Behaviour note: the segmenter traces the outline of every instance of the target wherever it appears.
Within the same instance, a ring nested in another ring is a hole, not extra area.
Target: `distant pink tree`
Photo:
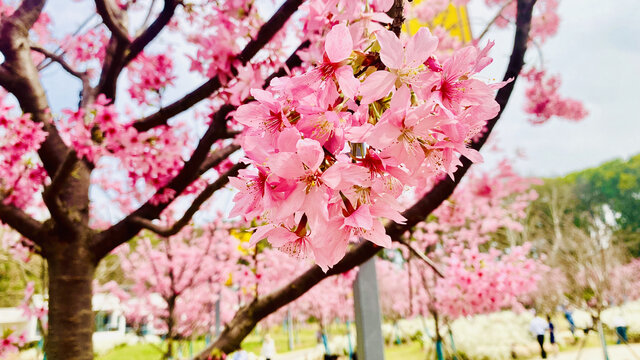
[[[432,315],[436,321],[436,330],[440,331],[442,319],[448,322],[460,317],[493,312],[509,308],[522,309],[522,298],[536,289],[542,273],[547,268],[537,259],[532,258],[530,244],[501,243],[506,231],[520,232],[522,228],[519,221],[525,218],[525,209],[538,195],[530,188],[537,180],[523,178],[515,174],[507,162],[502,162],[498,168],[490,173],[471,174],[466,182],[433,214],[433,218],[419,224],[405,243],[413,248],[411,252],[400,246],[406,262],[401,266],[379,264],[378,268],[383,269],[381,287],[384,298],[397,299],[382,307],[397,317]],[[415,254],[419,251],[428,252],[437,269],[428,266]],[[399,293],[405,301],[397,301]]]
[[[234,306],[238,305],[234,292],[230,287],[232,279],[237,279],[244,270],[239,260],[245,255],[241,252],[241,242],[230,233],[233,225],[219,220],[203,227],[187,227],[177,234],[170,237],[158,237],[151,233],[144,234],[131,243],[119,248],[117,252],[126,281],[119,285],[111,283],[103,285],[102,289],[119,295],[128,321],[137,326],[149,324],[166,335],[168,346],[165,357],[170,359],[173,355],[173,341],[210,333],[216,323],[215,303],[221,301],[220,323],[223,324],[232,317]]]

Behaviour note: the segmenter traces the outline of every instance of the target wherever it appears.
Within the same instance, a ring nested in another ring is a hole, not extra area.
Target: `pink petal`
[[[381,47],[380,56],[383,63],[388,67],[394,69],[398,69],[402,67],[403,61],[403,55],[404,51],[402,43],[394,33],[388,30],[381,30],[376,33],[376,37]]]
[[[351,67],[346,65],[337,69],[335,73],[337,79],[341,89],[347,98],[354,98],[358,91],[360,85],[360,81],[354,76],[353,71]]]
[[[346,25],[342,24],[337,24],[328,32],[325,42],[325,51],[330,61],[336,63],[344,60],[349,57],[353,49],[353,41],[350,33]]]
[[[296,146],[297,152],[301,160],[310,170],[314,171],[318,169],[322,162],[324,158],[324,152],[319,142],[313,139],[302,139],[297,142]]]
[[[294,179],[299,178],[305,175],[305,171],[299,157],[293,153],[280,153],[274,154],[271,158],[267,160],[267,164],[273,173],[278,176],[287,179]]]
[[[373,222],[373,227],[371,231],[368,231],[362,236],[366,239],[370,241],[379,246],[387,248],[391,247],[392,243],[390,236],[386,234],[384,226],[380,223],[381,222],[377,220]]]
[[[403,84],[396,92],[393,96],[390,103],[390,108],[395,110],[396,109],[405,109],[409,107],[411,103],[411,95],[410,91],[407,86]]]
[[[438,38],[430,33],[429,29],[423,26],[414,36],[410,38],[406,45],[405,56],[405,66],[411,68],[417,67],[427,61],[427,60],[437,48],[438,44]]]
[[[397,76],[387,71],[377,71],[367,77],[360,87],[360,93],[362,96],[361,104],[367,104],[387,96],[394,86]]]
[[[344,221],[344,226],[349,226],[354,228],[358,228],[366,230],[371,230],[373,226],[373,219],[368,206],[366,205],[362,205],[348,217]]]
[[[277,140],[278,150],[281,152],[296,152],[296,145],[297,141],[301,139],[301,135],[299,131],[294,127],[288,127],[283,130],[279,135]]]
[[[263,239],[267,238],[267,234],[272,231],[275,227],[274,225],[270,224],[266,225],[257,227],[255,232],[252,235],[249,242],[250,246],[254,246],[260,241]]]

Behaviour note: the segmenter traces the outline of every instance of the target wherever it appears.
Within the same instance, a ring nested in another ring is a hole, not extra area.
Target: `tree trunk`
[[[47,253],[47,259],[49,267],[49,293],[48,332],[45,349],[48,360],[88,360],[93,359],[92,335],[94,330],[94,315],[92,309],[92,283],[96,264],[88,249],[84,246],[79,245],[79,241],[68,242],[56,241],[55,249]]]
[[[167,342],[167,350],[163,357],[165,359],[172,359],[173,357],[174,332],[175,322],[174,317],[175,305],[177,296],[174,294],[167,299],[168,310],[167,325],[167,332],[166,336]],[[173,278],[171,275],[172,282],[173,284]]]

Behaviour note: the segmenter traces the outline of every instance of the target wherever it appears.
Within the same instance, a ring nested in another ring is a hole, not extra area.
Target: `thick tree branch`
[[[43,241],[41,234],[42,224],[21,210],[11,205],[5,204],[0,198],[0,221],[8,225],[26,238],[32,241],[39,246],[43,247]]]
[[[65,183],[71,175],[74,168],[77,162],[77,156],[74,150],[70,150],[67,154],[63,162],[57,170],[55,174],[52,178],[51,184],[44,189],[42,197],[44,202],[48,209],[52,217],[56,222],[64,227],[70,232],[73,228],[73,224],[68,215],[64,210],[62,205],[58,197],[63,188]]]
[[[2,64],[0,64],[0,86],[5,87],[7,87],[7,83],[8,84],[12,82],[16,80],[13,74]]]
[[[20,22],[24,30],[28,31],[32,27],[39,17],[46,2],[46,0],[24,0],[18,8],[10,17],[11,18]]]
[[[98,84],[95,89],[94,95],[104,94],[109,99],[115,102],[117,83],[118,78],[123,68],[124,58],[129,42],[123,42],[119,37],[112,36],[107,45],[106,50],[106,55],[102,67]]]
[[[162,227],[155,224],[151,221],[143,218],[135,217],[131,220],[144,228],[154,232],[159,235],[165,237],[169,237],[176,234],[189,223],[194,215],[207,200],[218,190],[225,186],[228,182],[230,177],[237,176],[239,170],[247,167],[247,164],[241,163],[236,164],[212,183],[206,186],[202,192],[196,197],[190,206],[179,220],[177,220],[171,227]]]
[[[322,280],[330,276],[348,271],[361,264],[377,254],[380,248],[372,243],[365,241],[346,254],[344,258],[326,273],[316,266],[311,268],[284,287],[241,308],[215,342],[197,356],[195,360],[205,360],[216,349],[224,353],[229,353],[239,348],[241,342],[251,331],[259,321],[283,306],[295,300]],[[532,12],[536,0],[518,0],[517,26],[513,49],[504,79],[515,79],[497,92],[496,99],[500,106],[500,110],[497,116],[489,121],[485,132],[477,141],[472,144],[472,148],[478,150],[482,147],[505,108],[512,92],[516,79],[522,68],[529,34]],[[391,223],[385,227],[387,234],[395,241],[399,241],[404,233],[423,220],[444,201],[450,196],[470,167],[472,162],[462,156],[462,165],[454,174],[454,179],[447,178],[441,181],[430,191],[411,207],[402,214],[407,219],[406,224]]]
[[[32,60],[29,39],[29,30],[38,18],[45,3],[45,0],[25,0],[11,16],[4,18],[0,26],[0,50],[6,59],[2,65],[5,73],[12,75],[3,79],[3,87],[16,97],[24,113],[30,114],[33,121],[43,123],[44,129],[48,134],[38,152],[48,175],[54,174],[58,166],[62,161],[67,148],[60,137],[48,111],[49,106],[44,90],[40,81],[38,71]]]
[[[197,88],[171,104],[160,109],[155,113],[139,120],[135,126],[138,131],[144,131],[159,125],[165,124],[168,119],[187,110],[199,102],[205,99],[221,88],[222,84],[218,76],[215,76],[204,83]],[[257,36],[248,43],[237,58],[243,65],[247,64],[259,50],[263,48],[272,38],[285,24],[291,16],[305,0],[286,0],[283,4],[276,12],[259,30]],[[231,72],[235,77],[237,70],[232,67]]]
[[[111,0],[97,0],[95,1],[97,12],[102,18],[104,23],[114,36],[122,42],[128,44],[130,41],[128,31],[126,27],[120,20],[118,5]]]
[[[218,165],[232,154],[241,148],[238,144],[231,144],[222,149],[216,151],[212,153],[205,159],[200,168],[198,172],[198,176],[203,174],[210,169]]]

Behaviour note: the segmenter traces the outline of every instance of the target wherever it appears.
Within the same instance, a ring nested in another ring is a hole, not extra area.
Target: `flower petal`
[[[336,63],[344,60],[349,57],[353,49],[353,41],[350,33],[346,25],[342,24],[337,24],[328,32],[325,42],[325,51],[330,61]]]
[[[377,71],[367,77],[360,87],[360,94],[362,95],[361,104],[367,104],[387,96],[394,86],[397,76],[387,71]]]
[[[410,38],[406,45],[405,56],[405,66],[409,68],[415,68],[427,61],[427,60],[437,48],[438,44],[438,38],[430,33],[429,29],[423,26],[414,36]]]
[[[398,37],[392,32],[388,30],[381,30],[375,33],[381,48],[380,53],[380,57],[383,63],[388,67],[394,69],[398,69],[402,67],[403,61],[403,55],[404,51],[402,43]]]

